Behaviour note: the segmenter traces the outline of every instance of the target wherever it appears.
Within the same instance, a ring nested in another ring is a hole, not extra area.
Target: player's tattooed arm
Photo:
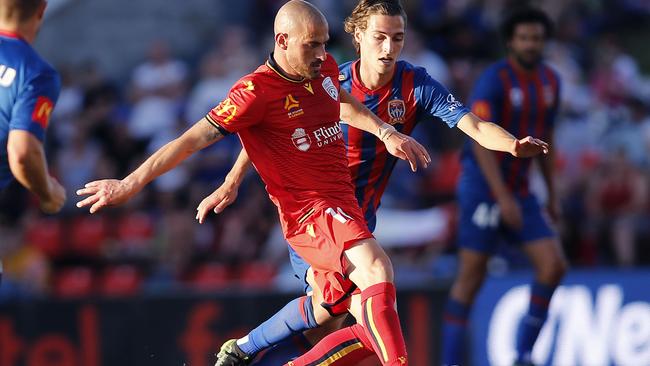
[[[198,123],[202,125],[202,128],[206,130],[204,135],[206,146],[218,141],[222,139],[224,136],[218,128],[210,121],[206,117],[199,121]]]

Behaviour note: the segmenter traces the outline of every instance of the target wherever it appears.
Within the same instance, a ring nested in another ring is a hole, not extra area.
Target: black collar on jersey
[[[272,51],[269,55],[267,62],[267,66],[277,73],[278,75],[287,80],[296,83],[301,83],[305,81],[305,78],[296,79],[291,77],[287,75],[277,63],[274,58],[273,56],[273,52]]]

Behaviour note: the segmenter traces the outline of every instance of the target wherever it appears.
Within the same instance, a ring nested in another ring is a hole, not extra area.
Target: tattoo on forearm
[[[218,140],[222,138],[223,136],[221,133],[211,122],[206,119],[204,125],[205,130],[206,128],[206,140],[209,142],[213,142]]]

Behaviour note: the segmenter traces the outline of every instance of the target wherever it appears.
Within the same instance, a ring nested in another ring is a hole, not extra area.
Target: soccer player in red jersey
[[[397,131],[409,134],[425,114],[438,117],[451,127],[456,126],[483,145],[492,149],[510,152],[514,156],[534,155],[543,151],[546,145],[528,137],[518,140],[498,126],[480,119],[454,98],[447,89],[429,76],[425,70],[398,59],[404,42],[406,17],[399,0],[361,0],[346,21],[346,30],[353,35],[361,59],[340,65],[339,79],[343,88],[378,115],[391,123]],[[317,322],[321,329],[314,329],[315,322],[311,321],[309,302],[316,305],[320,298],[318,286],[313,286],[312,295],[295,299],[271,318],[242,338],[225,343],[218,355],[217,365],[242,365],[254,355],[271,346],[277,346],[256,359],[255,365],[275,365],[295,357],[325,334],[339,326],[341,321]],[[371,230],[375,227],[375,214],[395,162],[386,152],[381,142],[374,136],[350,126],[342,124],[352,178],[358,203]],[[348,328],[330,337],[303,357],[293,360],[296,365],[314,365],[337,354],[336,364],[354,364],[373,351],[355,346],[364,342],[358,329]],[[238,185],[246,167],[246,152],[244,150],[223,185],[198,206],[197,219],[202,222],[206,214],[213,208],[218,213],[235,199]],[[290,246],[291,261],[298,277],[309,280],[308,267]],[[283,339],[308,328],[307,341],[300,335],[279,344]],[[353,315],[363,323],[365,314],[357,312]],[[314,312],[318,314],[320,309],[315,306]]]
[[[90,212],[94,213],[107,206],[124,203],[155,178],[174,167],[195,152],[219,140],[226,134],[237,133],[253,164],[264,181],[270,197],[277,207],[285,237],[296,252],[312,266],[314,281],[323,295],[323,302],[334,315],[347,310],[349,295],[356,287],[361,291],[366,321],[358,329],[374,346],[384,365],[408,365],[405,346],[395,306],[395,290],[391,263],[368,229],[355,197],[349,173],[339,119],[343,119],[362,129],[378,135],[392,154],[408,159],[415,169],[419,162],[425,166],[430,161],[426,150],[412,139],[389,128],[359,102],[339,88],[337,63],[324,50],[329,37],[327,21],[320,11],[305,1],[293,0],[282,6],[275,18],[275,47],[267,63],[235,83],[226,99],[186,132],[157,151],[123,180],[108,179],[89,183],[76,194],[89,196],[77,203],[78,207],[90,206]]]

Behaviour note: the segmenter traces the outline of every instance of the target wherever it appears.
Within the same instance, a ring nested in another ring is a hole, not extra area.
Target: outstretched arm
[[[471,112],[464,115],[460,120],[457,127],[486,149],[498,151],[507,152],[516,157],[531,157],[542,153],[547,154],[549,149],[547,142],[528,136],[519,140],[504,129],[494,123],[485,121]]]
[[[371,133],[379,138],[384,142],[389,153],[403,160],[408,160],[413,171],[417,171],[418,161],[426,168],[431,161],[431,158],[425,148],[414,139],[409,136],[397,132],[394,127],[384,122],[380,119],[360,102],[353,97],[345,90],[340,90],[341,104],[340,119],[354,127],[365,131]]]
[[[196,219],[202,224],[211,208],[217,214],[221,212],[228,206],[234,202],[237,196],[239,187],[246,173],[250,167],[251,163],[245,149],[242,148],[234,165],[226,177],[223,184],[201,202],[197,208],[197,212]]]
[[[90,206],[90,214],[95,212],[104,207],[124,203],[141,190],[144,186],[157,177],[172,169],[194,153],[223,138],[222,134],[209,122],[203,118],[179,137],[159,149],[134,171],[125,178],[121,180],[112,179],[95,181],[86,184],[84,188],[77,191],[77,195],[89,196],[77,203],[77,207]]]

